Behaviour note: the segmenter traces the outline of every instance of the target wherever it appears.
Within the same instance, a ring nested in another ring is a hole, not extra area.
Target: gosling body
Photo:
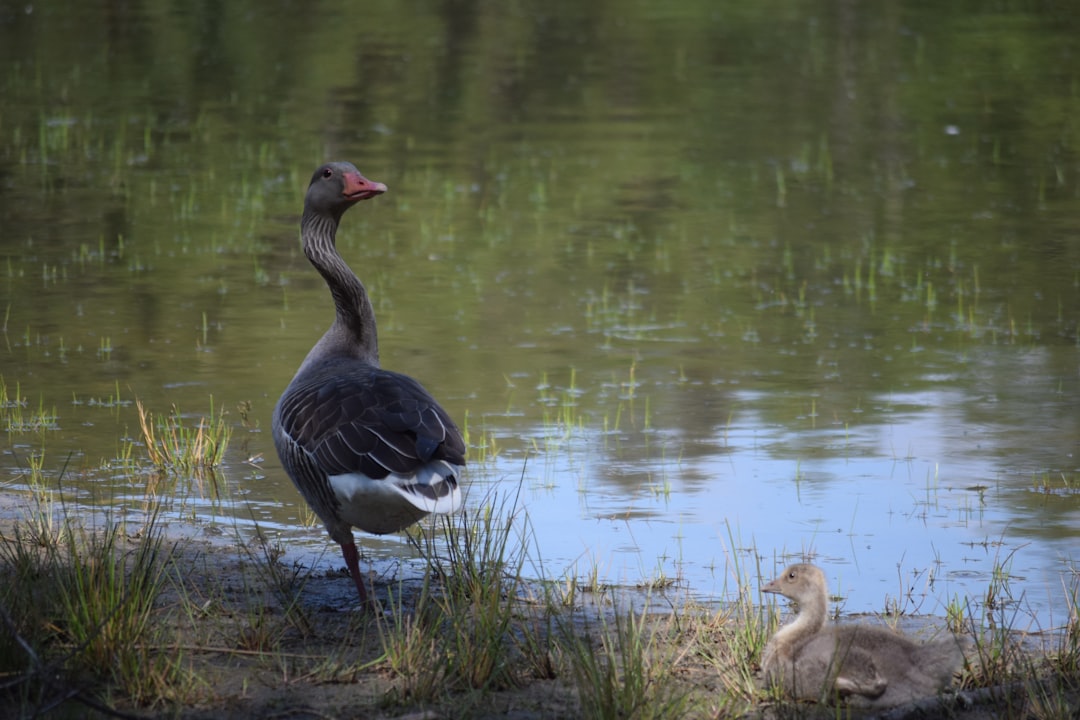
[[[826,623],[828,597],[825,574],[814,565],[803,563],[790,566],[774,580],[762,587],[763,592],[780,594],[798,603],[798,618],[774,634],[763,652],[762,671],[766,684],[780,686],[791,699],[825,702],[843,702],[856,706],[880,708],[906,704],[938,693],[951,682],[953,676],[962,666],[964,658],[960,642],[954,636],[921,644],[883,627],[860,625],[831,626]]]

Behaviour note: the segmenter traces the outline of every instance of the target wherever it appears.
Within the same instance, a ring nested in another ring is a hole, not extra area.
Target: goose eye
[[[333,174],[333,170],[330,168],[324,168],[323,173],[322,173],[324,178],[330,178]]]
[[[795,571],[791,571],[788,576],[790,580],[794,580],[796,577],[796,573]]]

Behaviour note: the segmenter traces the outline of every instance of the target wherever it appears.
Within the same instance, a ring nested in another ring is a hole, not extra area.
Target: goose
[[[355,204],[386,192],[386,185],[368,180],[349,162],[331,162],[315,170],[307,190],[300,226],[304,254],[326,282],[335,306],[335,320],[307,355],[277,403],[272,416],[272,436],[283,467],[301,495],[324,524],[331,539],[338,543],[363,608],[372,608],[359,566],[359,558],[352,527],[373,534],[396,533],[432,513],[453,513],[463,502],[458,480],[465,465],[465,444],[458,428],[437,401],[414,378],[380,368],[374,309],[364,286],[337,251],[335,237],[343,213]]]
[[[883,708],[904,704],[936,694],[951,682],[953,674],[961,668],[964,660],[963,649],[958,639],[951,637],[921,644],[883,627],[860,625],[826,626],[828,597],[826,578],[821,569],[811,564],[799,563],[787,568],[776,578],[762,587],[762,592],[779,594],[798,603],[798,615],[792,623],[778,630],[768,642],[762,656],[762,673],[768,685],[779,685],[792,699],[828,702],[837,699],[855,706]]]

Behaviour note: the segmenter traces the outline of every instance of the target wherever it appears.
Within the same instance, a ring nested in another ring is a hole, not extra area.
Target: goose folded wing
[[[322,469],[330,475],[359,472],[374,479],[381,479],[389,474],[410,475],[434,460],[443,460],[453,465],[463,465],[465,449],[460,433],[449,417],[420,384],[406,376],[381,370],[358,384],[347,377],[339,377],[313,390],[301,405],[314,411],[305,413],[310,420],[299,426],[295,440],[312,454]]]

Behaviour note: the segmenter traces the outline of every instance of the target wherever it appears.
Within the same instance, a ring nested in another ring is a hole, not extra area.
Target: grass
[[[560,616],[560,641],[568,672],[577,692],[582,716],[601,719],[634,718],[638,719],[681,717],[688,711],[691,701],[689,688],[679,682],[676,671],[689,646],[676,630],[679,626],[676,615],[666,614],[660,622],[650,614],[649,603],[644,603],[640,610],[616,608],[610,613],[601,613],[594,622],[576,622],[573,617]]]
[[[288,549],[270,533],[236,531],[230,561],[208,555],[198,546],[166,544],[159,506],[153,503],[140,525],[105,515],[80,518],[57,490],[40,484],[22,516],[0,536],[0,702],[12,701],[24,717],[35,717],[58,706],[183,717],[197,707],[223,708],[247,701],[262,709],[316,691],[363,698],[358,711],[369,715],[431,710],[465,718],[515,707],[554,709],[551,716],[600,718],[735,717],[768,706],[794,715],[800,709],[758,683],[758,662],[779,617],[756,592],[762,578],[758,552],[731,537],[724,573],[723,607],[704,608],[684,596],[660,557],[653,580],[632,586],[601,583],[598,559],[582,570],[549,579],[523,498],[525,472],[515,491],[488,494],[462,512],[413,529],[407,536],[421,569],[375,590],[387,611],[378,616],[324,610],[352,603],[351,584],[288,559]],[[950,597],[944,614],[950,629],[976,639],[959,687],[966,694],[1006,687],[1017,698],[1006,717],[1021,717],[1033,707],[1038,717],[1061,718],[1080,692],[1080,630],[1076,588],[1071,588],[1068,620],[1043,652],[1034,652],[1021,626],[1023,599],[1013,597],[1011,555],[1004,555],[980,598]],[[887,597],[882,613],[896,612],[899,603]],[[336,599],[325,600],[328,586],[335,586]],[[903,588],[924,578],[920,570]],[[203,421],[189,432],[207,432]]]
[[[44,399],[40,399],[36,408],[31,408],[28,399],[22,394],[19,382],[11,389],[0,374],[0,429],[10,434],[37,433],[59,429],[57,422],[58,415],[55,408],[45,408]]]
[[[82,687],[103,684],[136,701],[158,697],[173,681],[167,660],[162,663],[146,654],[156,632],[152,619],[156,601],[165,583],[164,568],[170,554],[153,514],[135,540],[127,525],[107,517],[97,526],[85,527],[66,515],[55,524],[31,523],[14,526],[10,536],[0,536],[0,573],[3,577],[0,603],[7,632],[0,639],[0,668],[8,679],[7,689],[25,705],[40,710],[61,698],[74,697],[95,704]],[[57,515],[49,500],[39,498],[34,517],[51,518]]]
[[[688,707],[689,691],[674,681],[674,670],[687,650],[683,643],[673,642],[675,624],[670,614],[656,615],[649,609],[647,593],[635,593],[646,600],[641,610],[600,611],[596,616],[566,598],[559,584],[524,578],[533,548],[528,523],[517,494],[510,498],[491,496],[479,511],[441,520],[441,534],[413,532],[410,537],[428,567],[411,607],[406,607],[403,587],[390,595],[390,612],[379,625],[385,659],[398,681],[384,699],[393,704],[433,703],[452,693],[470,695],[519,688],[535,681],[567,678],[573,682],[578,708],[584,717],[669,717]],[[606,604],[593,594],[587,607],[595,609]]]
[[[136,400],[141,432],[148,459],[161,473],[170,473],[208,470],[221,464],[232,433],[232,426],[225,421],[226,413],[222,409],[215,417],[213,401],[211,396],[209,417],[200,417],[193,425],[185,422],[179,409],[174,405],[170,414],[156,417],[144,407],[140,401]]]
[[[761,567],[742,564],[754,551],[729,556],[724,605],[706,608],[684,597],[676,586],[662,582],[633,587],[601,585],[593,568],[594,583],[545,579],[535,537],[519,491],[491,495],[465,512],[414,530],[408,535],[423,571],[404,575],[381,591],[386,612],[377,616],[322,610],[319,600],[329,587],[346,606],[352,602],[351,583],[337,574],[326,577],[287,559],[286,548],[268,535],[236,536],[237,547],[220,555],[166,541],[160,514],[152,509],[138,525],[106,517],[82,527],[72,509],[42,492],[24,520],[6,527],[0,538],[0,699],[32,718],[63,706],[101,714],[185,716],[202,707],[229,717],[255,717],[268,712],[297,712],[296,699],[319,704],[325,715],[431,712],[456,716],[493,716],[514,708],[551,708],[554,716],[599,718],[730,717],[758,711],[766,704],[779,714],[802,714],[803,709],[759,686],[757,672],[761,652],[778,623],[776,609],[760,600]],[[1069,618],[1045,653],[1025,647],[1010,594],[1007,556],[974,610],[962,597],[950,600],[949,622],[976,640],[960,689],[976,699],[991,688],[1009,688],[1004,717],[1066,718],[1080,690],[1080,625],[1076,587],[1069,588]]]
[[[528,523],[518,505],[518,493],[511,498],[492,496],[475,511],[467,509],[457,516],[439,518],[441,534],[414,532],[408,536],[427,567],[412,613],[406,616],[400,593],[390,601],[392,623],[380,626],[387,658],[397,677],[407,680],[402,697],[427,698],[435,687],[480,690],[512,688],[520,682],[518,660],[529,656],[535,664],[545,664],[545,639],[514,624],[525,599],[530,593],[523,571],[528,558],[526,541],[531,535],[519,526]]]
[[[383,700],[388,704],[431,703],[443,694],[443,682],[448,670],[444,647],[440,640],[437,609],[432,605],[431,586],[425,583],[417,600],[418,612],[409,612],[403,594],[390,597],[387,621],[378,625],[386,665],[396,678],[394,686],[385,693]]]
[[[717,694],[715,701],[718,711],[739,715],[749,711],[763,699],[782,700],[777,695],[763,694],[758,675],[758,662],[768,639],[777,626],[777,617],[751,601],[747,588],[733,606],[715,614],[710,621],[703,624],[702,637],[709,641],[699,643],[698,654],[715,672],[722,692]]]
[[[238,536],[237,545],[246,561],[245,566],[249,571],[241,574],[236,580],[240,591],[238,598],[240,602],[229,635],[232,644],[239,649],[272,654],[281,650],[282,643],[291,635],[306,636],[312,632],[312,621],[302,602],[302,592],[310,576],[310,570],[298,564],[288,565],[280,561],[285,550],[278,544],[269,540],[260,528],[256,528],[255,538],[247,542]]]

